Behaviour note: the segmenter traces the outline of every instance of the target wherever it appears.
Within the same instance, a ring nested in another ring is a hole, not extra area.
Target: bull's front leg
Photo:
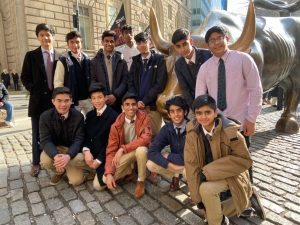
[[[277,121],[275,129],[278,132],[289,133],[293,134],[299,132],[299,125],[296,119],[296,114],[298,105],[300,101],[300,92],[299,88],[295,88],[295,84],[293,85],[289,85],[293,87],[294,88],[288,88],[286,92],[285,91],[284,101],[284,105],[285,107],[283,112],[279,120]]]

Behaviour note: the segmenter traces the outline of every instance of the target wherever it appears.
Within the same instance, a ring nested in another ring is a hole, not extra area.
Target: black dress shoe
[[[250,199],[252,208],[254,209],[258,217],[259,217],[263,220],[267,219],[266,218],[265,212],[262,204],[260,200],[260,197],[255,187],[252,188],[253,192],[253,193]]]

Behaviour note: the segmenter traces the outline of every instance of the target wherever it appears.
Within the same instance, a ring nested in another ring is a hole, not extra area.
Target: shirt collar
[[[145,57],[141,56],[141,58],[142,60],[147,59],[149,60],[151,56],[151,52],[149,52],[149,54]]]
[[[41,47],[41,49],[43,53],[46,52],[51,52],[49,53],[54,54],[54,49],[53,48],[49,50],[47,50]]]
[[[205,137],[208,133],[211,137],[212,136],[215,128],[215,123],[214,123],[212,128],[210,132],[208,132],[202,125],[202,127]]]
[[[193,54],[191,58],[192,59],[189,59],[185,58],[185,60],[187,64],[191,61],[195,64],[196,58],[196,53],[194,47],[193,50],[192,49],[193,53]]]
[[[220,59],[221,58],[222,58],[225,63],[230,53],[230,52],[229,48],[222,57],[217,57],[214,55],[212,57],[215,63],[218,64]]]
[[[105,110],[106,110],[107,106],[106,104],[100,109],[96,109],[97,113],[100,113],[101,116]]]
[[[131,119],[130,121],[127,117],[126,119],[126,115],[125,118],[126,123],[131,124]],[[136,114],[135,117],[133,119],[135,122],[136,118]]]
[[[74,54],[74,53],[70,51],[72,56],[75,58],[80,60],[81,62],[82,58],[83,58],[81,53],[77,54]]]
[[[186,126],[187,122],[187,120],[184,120],[180,126],[176,126],[173,122],[173,126],[176,131],[176,128],[180,128],[182,133],[183,131],[181,130],[184,130]]]

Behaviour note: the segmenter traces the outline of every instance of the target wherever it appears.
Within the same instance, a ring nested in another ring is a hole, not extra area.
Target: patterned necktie
[[[51,59],[51,55],[49,51],[44,51],[45,54],[47,54],[46,67],[46,71],[47,79],[48,87],[51,91],[53,88],[53,61]]]
[[[147,67],[148,59],[143,59],[143,65],[145,72],[147,69]]]
[[[101,116],[101,112],[99,111],[98,110],[96,115],[98,116]]]
[[[227,108],[226,97],[226,74],[224,62],[222,58],[221,57],[219,61],[218,74],[218,87],[217,102],[218,108],[222,111],[223,111]]]

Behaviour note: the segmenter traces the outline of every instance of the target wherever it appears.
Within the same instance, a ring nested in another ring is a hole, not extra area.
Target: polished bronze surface
[[[253,57],[258,67],[261,77],[263,87],[265,92],[279,84],[284,90],[285,97],[284,106],[284,110],[279,120],[278,120],[275,128],[277,132],[292,133],[297,133],[299,130],[299,126],[296,120],[296,112],[300,99],[300,18],[296,17],[255,17],[254,5],[250,0],[247,16],[235,15],[225,11],[212,11],[207,17],[201,26],[194,32],[198,35],[192,35],[195,45],[199,47],[206,47],[204,40],[204,36],[207,30],[213,26],[218,25],[222,25],[228,29],[231,43],[229,48],[248,52]],[[180,94],[180,90],[174,69],[174,65],[177,57],[175,52],[172,47],[172,44],[162,38],[158,25],[154,11],[150,10],[150,28],[153,41],[157,49],[168,55],[166,59],[168,74],[168,82],[164,91],[157,101],[158,110],[166,115],[164,110],[165,100],[176,94]]]

